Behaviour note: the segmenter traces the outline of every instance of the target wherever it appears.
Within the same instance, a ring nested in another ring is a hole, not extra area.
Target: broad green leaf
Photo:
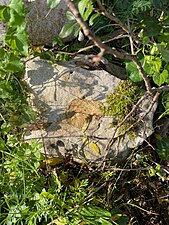
[[[165,83],[166,83],[169,77],[168,71],[167,70],[163,70],[163,72],[161,73],[155,72],[153,76],[153,79],[154,83],[158,85],[159,86],[160,86]]]
[[[154,55],[159,53],[159,52],[157,44],[154,44],[151,49],[150,52],[151,55]]]
[[[5,37],[5,41],[8,46],[12,49],[19,52],[22,55],[26,56],[28,53],[28,36],[26,31],[22,29],[17,32],[17,30],[13,31],[9,28]]]
[[[153,57],[149,56],[145,56],[141,61],[141,63],[145,72],[149,75],[153,74],[153,70],[151,64],[152,60],[150,59]]]
[[[75,18],[73,14],[71,13],[73,12],[67,11],[66,14],[66,16],[68,20],[75,20]]]
[[[169,93],[167,93],[163,95],[162,100],[163,104],[165,108],[165,110],[169,110]]]
[[[158,42],[167,42],[168,44],[169,40],[169,33],[167,32],[163,32],[159,35],[158,40]]]
[[[153,61],[152,62],[152,69],[156,72],[160,72],[160,71],[162,64],[162,59],[161,61],[160,57],[155,57]]]
[[[10,18],[10,8],[7,6],[1,6],[0,4],[0,20],[5,21],[3,22],[8,22]]]
[[[6,60],[4,66],[4,68],[3,69],[7,72],[22,72],[24,68],[24,66],[19,57],[11,53],[10,53],[6,56]]]
[[[169,158],[169,138],[162,138],[158,140],[157,139],[156,145],[157,143],[157,152],[161,160],[168,160]]]
[[[5,55],[5,52],[3,48],[1,46],[0,49],[0,60],[3,60]]]
[[[25,16],[23,15],[18,14],[14,9],[10,9],[10,19],[8,24],[11,26],[14,26],[12,25],[17,26],[22,25],[25,19]]]
[[[89,26],[92,26],[94,24],[94,20],[101,15],[98,13],[96,13],[92,15],[89,20]]]
[[[144,46],[148,44],[150,42],[150,38],[146,36],[144,38],[143,36],[142,42]]]
[[[47,0],[47,4],[49,8],[50,7],[52,9],[58,6],[61,0]]]
[[[90,5],[89,0],[81,0],[78,4],[79,13],[80,13],[83,18],[84,14],[86,8],[86,6],[87,8],[89,3]]]
[[[10,4],[9,5],[10,8],[17,12],[18,15],[23,16],[24,14],[24,7],[23,0],[11,0]]]
[[[159,34],[161,27],[160,27],[158,19],[154,17],[150,16],[144,16],[144,19],[142,21],[143,30],[144,30],[143,35],[144,37],[148,36],[147,37],[155,36],[159,35]]]
[[[86,20],[87,22],[88,18],[92,12],[93,10],[93,5],[91,4],[89,4],[85,12],[83,18],[85,22]]]
[[[168,94],[167,92],[163,94],[162,97],[162,103],[165,109],[165,111],[159,116],[158,120],[167,115],[169,115],[169,92]]]
[[[138,70],[136,66],[133,62],[127,62],[126,64],[126,68],[127,72],[131,75],[129,75],[130,79],[134,82],[137,82],[142,81],[142,76]]]
[[[77,23],[78,22],[72,22],[65,24],[62,29],[59,35],[60,38],[65,38],[70,35],[73,31]]]
[[[5,65],[7,66],[4,67],[4,71],[5,70],[8,72],[22,72],[24,68],[24,67],[23,63],[19,60],[17,60],[13,61],[15,60],[12,61]]]
[[[163,49],[161,53],[166,63],[169,63],[169,50],[167,49]]]
[[[10,82],[2,81],[0,83],[0,98],[5,99],[11,99],[13,90],[10,84],[8,83]]]

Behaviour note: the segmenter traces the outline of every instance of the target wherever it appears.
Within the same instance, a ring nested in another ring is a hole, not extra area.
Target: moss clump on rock
[[[122,122],[125,117],[131,110],[133,106],[137,101],[141,95],[142,91],[139,87],[135,85],[130,81],[122,80],[124,81],[120,81],[119,84],[115,90],[115,92],[107,95],[106,98],[106,103],[104,107],[102,107],[102,111],[103,111],[105,116],[109,116],[113,117],[115,122],[114,123],[113,125],[117,125],[118,123]],[[133,114],[132,116],[128,118],[128,119],[123,126],[119,128],[119,131],[120,133],[128,129],[132,123],[136,122],[137,118],[137,116]]]

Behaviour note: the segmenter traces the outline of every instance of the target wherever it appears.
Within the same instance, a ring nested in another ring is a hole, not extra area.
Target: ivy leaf
[[[126,69],[128,73],[129,71],[130,76],[129,74],[130,79],[134,82],[139,82],[143,80],[142,76],[138,70],[136,66],[133,62],[127,62],[126,65]]]
[[[58,6],[61,0],[47,0],[47,4],[49,8],[50,7],[52,9]]]
[[[154,83],[158,85],[159,86],[160,86],[165,83],[166,83],[169,77],[168,71],[164,69],[162,73],[155,72],[153,76],[153,79]]]
[[[77,23],[78,22],[73,21],[75,22],[71,22],[64,25],[59,35],[60,38],[65,38],[70,35],[73,31]]]

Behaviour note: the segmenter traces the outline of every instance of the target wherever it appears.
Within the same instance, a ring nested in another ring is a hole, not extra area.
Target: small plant
[[[134,85],[131,81],[126,81],[128,80],[124,81],[120,81],[114,93],[112,93],[106,96],[106,105],[102,107],[101,108],[105,116],[109,116],[114,118],[114,121],[112,125],[117,125],[121,122],[122,122],[126,115],[130,112],[132,108],[139,98],[141,94],[142,90],[140,90],[138,86]],[[137,115],[135,114],[131,116],[130,116],[123,125],[119,128],[118,132],[120,133],[128,129],[133,123],[137,121]]]

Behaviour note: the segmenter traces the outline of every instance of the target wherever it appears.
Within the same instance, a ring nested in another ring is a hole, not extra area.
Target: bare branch
[[[126,33],[130,35],[133,40],[138,44],[140,42],[138,38],[132,33],[126,25],[121,22],[119,18],[114,14],[116,13],[109,14],[108,12],[102,4],[100,0],[96,0],[101,11],[101,14],[105,16],[111,20],[115,21]]]
[[[96,46],[100,49],[100,53],[96,56],[93,56],[92,61],[97,64],[101,61],[101,59],[105,52],[112,54],[113,56],[123,60],[132,60],[136,65],[142,76],[145,83],[146,88],[149,93],[151,93],[151,86],[148,78],[144,70],[143,69],[141,64],[135,55],[126,54],[118,51],[114,48],[112,48],[106,45],[98,38],[95,35],[91,30],[86,22],[84,22],[78,10],[71,0],[66,0],[64,1],[68,4],[67,5],[75,17],[77,21],[81,27],[84,33],[89,39],[93,41]]]

